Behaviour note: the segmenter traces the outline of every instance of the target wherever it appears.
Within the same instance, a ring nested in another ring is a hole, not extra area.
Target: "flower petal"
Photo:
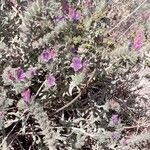
[[[25,80],[25,75],[24,71],[20,68],[18,69],[16,69],[15,72],[15,76],[16,80],[21,81]]]
[[[47,83],[48,87],[52,87],[52,86],[56,85],[56,80],[54,76],[52,75],[48,75],[46,78]]]
[[[28,103],[29,101],[30,103],[31,98],[31,94],[30,89],[28,89],[24,91],[21,93],[21,95],[23,98],[24,102]]]
[[[72,63],[70,64],[70,68],[71,67],[75,70],[73,71],[77,71],[80,70],[83,66],[81,59],[77,57],[75,57],[72,59]]]

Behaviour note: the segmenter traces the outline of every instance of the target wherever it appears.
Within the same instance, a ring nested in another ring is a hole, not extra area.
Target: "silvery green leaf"
[[[75,87],[80,91],[80,88],[78,87],[84,80],[85,74],[81,73],[80,74],[76,74],[71,76],[72,80],[69,86],[69,94],[72,95],[72,92]]]
[[[0,98],[0,108],[6,108],[12,105],[14,100],[9,98],[1,97]]]
[[[12,124],[17,122],[19,119],[13,119],[15,120],[10,120],[6,122],[5,121],[4,127],[7,128],[12,125]]]
[[[1,117],[0,118],[0,130],[2,130],[3,124],[4,119]]]

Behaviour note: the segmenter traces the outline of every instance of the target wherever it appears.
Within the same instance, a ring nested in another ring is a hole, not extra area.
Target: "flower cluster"
[[[141,31],[137,31],[133,42],[133,48],[136,50],[138,50],[142,47],[144,39],[144,33]]]
[[[28,68],[28,70],[26,72],[21,68],[20,67],[16,68],[6,67],[4,71],[2,76],[3,80],[6,85],[10,85],[14,86],[15,89],[17,86],[21,86],[21,88],[22,89],[18,90],[23,92],[21,94],[25,102],[29,101],[27,102],[29,102],[30,98],[30,93],[29,89],[27,90],[24,89],[27,88],[26,85],[26,83],[30,82],[30,81],[36,74],[36,68],[32,67]]]
[[[50,61],[54,60],[54,59],[56,56],[56,52],[52,49],[47,49],[45,50],[41,53],[40,58],[42,62],[46,62],[46,63]]]
[[[31,93],[30,89],[28,89],[24,90],[21,94],[21,95],[25,103],[29,103],[31,99]]]
[[[10,84],[20,82],[24,82],[28,79],[29,79],[33,78],[36,74],[36,68],[30,67],[32,68],[29,68],[26,72],[21,68],[20,67],[16,68],[6,67],[3,73],[3,77],[2,75],[5,84]]]
[[[11,0],[11,2],[4,2],[0,9],[4,13],[0,14],[2,30],[0,45],[0,58],[5,57],[0,62],[3,69],[2,80],[0,87],[0,93],[5,92],[6,97],[0,95],[0,108],[4,106],[4,111],[7,116],[4,122],[6,127],[10,124],[9,113],[18,119],[25,107],[34,115],[30,118],[33,126],[41,126],[43,136],[39,136],[37,132],[33,135],[27,122],[25,138],[29,130],[31,138],[26,138],[34,143],[25,149],[30,149],[36,143],[35,148],[47,149],[45,145],[51,149],[110,149],[123,150],[129,143],[128,138],[132,134],[134,135],[134,127],[137,134],[146,131],[143,126],[136,128],[135,118],[139,116],[143,116],[147,113],[144,104],[142,114],[138,115],[139,110],[134,109],[138,104],[136,92],[132,92],[132,86],[138,81],[137,77],[133,82],[132,75],[133,67],[138,65],[138,69],[144,64],[145,68],[149,60],[146,51],[147,40],[149,36],[147,25],[142,25],[149,21],[149,14],[146,10],[141,14],[144,20],[142,24],[138,23],[138,29],[134,31],[135,35],[130,38],[130,34],[131,26],[123,35],[122,32],[126,27],[126,19],[116,27],[115,23],[120,22],[121,8],[112,14],[114,4],[117,5],[117,2],[107,5],[106,0],[66,0],[54,1],[48,0],[26,1],[28,0],[19,1]],[[24,144],[20,139],[19,148],[14,147],[13,149],[24,149]],[[35,134],[39,137],[38,145],[35,139]],[[11,53],[13,49],[13,54],[2,53],[6,50]],[[0,111],[0,120],[5,115]],[[121,39],[129,41],[123,43]],[[134,126],[131,131],[129,125]],[[15,141],[11,144],[7,143],[9,145],[15,145]],[[143,95],[138,100],[142,101]],[[13,106],[13,113],[10,113]],[[133,29],[137,28],[133,24]],[[142,55],[137,52],[142,51]],[[145,96],[143,101],[146,103]],[[1,102],[4,99],[6,103]],[[27,119],[21,119],[22,122]],[[126,10],[127,13],[132,11]],[[8,35],[6,33],[8,27]],[[124,131],[128,131],[127,135]],[[9,5],[12,4],[12,9]],[[146,74],[143,78],[147,77]],[[27,116],[23,114],[23,117]]]
[[[75,71],[80,71],[78,70],[82,69],[83,66],[82,61],[79,57],[75,57],[72,59],[72,63],[70,64],[70,68],[71,66],[74,70]]]
[[[37,72],[37,68],[35,67],[31,67],[26,70],[28,71],[24,71],[21,67],[15,68],[7,67],[4,72],[3,79],[6,84],[14,85],[18,83],[20,83],[24,84],[29,81],[35,76],[36,76]],[[57,54],[55,49],[49,48],[51,49],[46,49],[42,51],[39,57],[41,63],[48,64],[53,64],[56,58]],[[70,68],[72,68],[73,69],[75,73],[82,72],[83,68],[84,68],[84,64],[81,58],[77,56],[74,56],[71,61],[70,64]],[[48,73],[45,78],[45,86],[49,88],[50,88],[56,85],[56,80],[55,76],[51,73]],[[30,102],[31,98],[31,92],[29,88],[29,87],[24,86],[24,87],[21,91],[21,95],[23,99],[26,103]]]
[[[68,2],[65,0],[61,2],[62,6],[62,10],[66,15],[67,13],[68,17],[71,21],[80,20],[81,16],[81,14],[79,10],[77,10],[71,6],[69,6]]]

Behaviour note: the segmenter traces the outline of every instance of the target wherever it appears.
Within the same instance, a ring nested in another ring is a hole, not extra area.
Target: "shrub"
[[[136,22],[139,27],[138,31],[135,30],[135,26],[131,28],[124,25],[125,30],[122,35],[128,32],[129,38],[119,39],[117,42],[118,37],[115,33],[122,30],[117,26],[122,23],[122,19],[115,27],[112,27],[115,17],[109,16],[107,8],[114,9],[115,5],[104,0],[91,0],[85,1],[59,0],[36,0],[32,1],[20,0],[12,0],[10,1],[1,1],[1,6],[0,23],[1,27],[0,34],[1,39],[0,43],[1,65],[1,79],[0,112],[1,148],[6,150],[6,147],[14,149],[48,149],[52,150],[57,149],[71,150],[80,149],[98,150],[103,149],[117,150],[124,149],[134,149],[149,148],[150,139],[149,128],[149,118],[148,114],[149,104],[149,93],[140,93],[144,86],[149,87],[149,44],[148,37],[149,35],[148,16],[144,17],[144,24]],[[149,3],[145,1],[137,6],[137,12],[143,6],[146,12]],[[129,17],[139,15],[133,14],[134,10],[129,10]],[[146,71],[142,75],[141,70]],[[146,107],[143,103],[146,103]]]

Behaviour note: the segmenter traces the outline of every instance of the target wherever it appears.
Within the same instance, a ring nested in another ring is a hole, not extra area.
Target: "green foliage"
[[[25,0],[9,1],[1,1],[0,6],[0,72],[2,75],[0,77],[0,112],[5,113],[4,117],[0,117],[0,131],[2,131],[3,138],[7,146],[13,149],[28,149],[55,150],[59,149],[74,150],[86,149],[97,150],[118,150],[143,148],[143,143],[147,146],[150,140],[150,136],[148,130],[148,126],[143,126],[136,121],[143,117],[148,122],[149,97],[141,95],[137,90],[144,89],[141,86],[133,89],[142,78],[139,72],[141,66],[146,66],[145,68],[150,66],[150,60],[149,27],[146,20],[143,25],[144,41],[142,47],[138,50],[133,47],[134,40],[133,37],[125,39],[125,43],[120,37],[118,42],[116,34],[120,31],[126,33],[126,25],[124,30],[119,27],[110,32],[113,27],[124,17],[120,16],[121,12],[112,13],[114,4],[105,0],[93,0],[91,6],[84,0],[78,1],[68,0],[69,10],[63,10],[62,4],[60,0],[35,0],[29,1]],[[72,61],[74,57],[82,58],[80,62],[75,62],[75,66],[80,69],[75,70],[71,65]],[[97,72],[91,77],[93,69]],[[134,27],[129,33],[136,32]],[[20,68],[22,72],[18,73],[16,69]],[[49,80],[47,78],[50,74],[53,78]],[[122,6],[127,6],[123,2],[119,2],[124,5]],[[149,86],[144,81],[144,86]],[[31,93],[25,93],[27,89]],[[115,120],[112,116],[118,116]],[[44,51],[49,51],[45,55]],[[122,11],[120,8],[116,11]],[[74,14],[78,12],[82,14]],[[35,72],[31,69],[35,68]]]
[[[83,84],[83,82],[85,78],[85,74],[83,73],[79,73],[81,74],[76,74],[71,76],[72,81],[71,82],[69,86],[69,94],[72,95],[72,92],[75,87],[79,90],[80,90],[79,86],[82,82]]]
[[[35,118],[38,122],[42,130],[42,134],[44,135],[44,139],[43,137],[44,142],[47,146],[49,149],[53,149],[55,150],[56,148],[57,143],[58,145],[58,140],[65,140],[65,137],[64,137],[60,134],[61,130],[61,128],[56,131],[54,130],[53,129],[54,124],[49,120],[47,115],[45,111],[44,113],[43,107],[39,104],[37,102],[33,102],[30,106],[29,111],[33,114]]]

